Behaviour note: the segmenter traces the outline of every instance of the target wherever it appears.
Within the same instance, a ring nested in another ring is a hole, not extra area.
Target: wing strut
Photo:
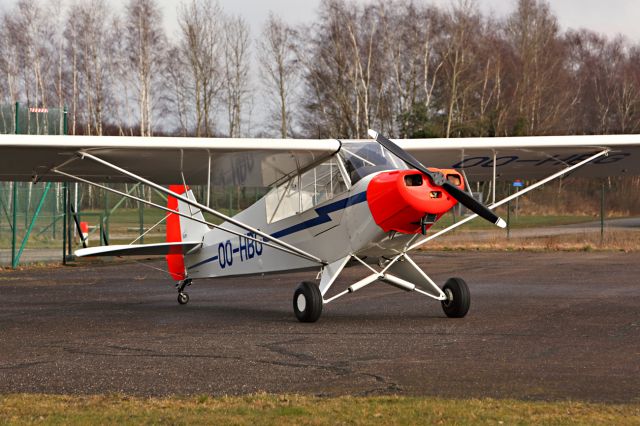
[[[479,216],[474,214],[431,236],[424,238],[414,243],[409,243],[407,248],[401,253],[389,260],[379,272],[356,255],[352,254],[345,259],[336,262],[323,271],[322,280],[325,284],[322,290],[323,303],[327,304],[350,293],[357,291],[379,280],[407,291],[414,291],[428,297],[442,301],[447,300],[447,296],[435,283],[431,278],[422,271],[409,256],[407,252]],[[356,260],[373,273],[353,284],[345,290],[327,299],[323,298],[337,276],[350,258]],[[562,170],[519,192],[490,205],[487,209],[493,209],[510,201],[598,158],[608,154],[609,150],[603,150],[576,164]],[[412,273],[415,279],[408,281],[407,274],[402,271],[408,271],[410,277]],[[396,263],[400,260],[404,260],[406,262]],[[415,283],[421,283],[420,287]]]
[[[489,209],[494,209],[533,190],[574,170],[598,158],[609,154],[609,149],[597,153],[582,161],[572,166],[566,168],[554,174],[549,176],[522,190],[488,206]],[[423,238],[409,247],[404,252],[416,249],[423,244],[440,236],[471,220],[475,219],[478,215],[474,214],[428,237]]]
[[[164,187],[126,170],[93,155],[85,152],[79,152],[80,158],[87,158],[110,168],[139,182],[152,187],[159,191],[178,199],[193,207],[203,210],[221,219],[247,231],[263,237],[268,242],[272,241],[276,243],[273,247],[279,246],[285,248],[303,258],[322,264],[326,264],[326,262],[316,256],[298,248],[292,245],[241,222],[230,217],[220,212],[174,192]]]
[[[210,222],[193,217],[186,214],[146,200],[132,195],[88,180],[62,171],[55,168],[51,170],[58,174],[87,184],[119,195],[164,211],[186,218],[229,233],[273,248],[296,256],[300,256],[298,254],[283,247],[271,243],[267,241],[261,241],[256,238],[246,235],[240,232],[217,225]]]
[[[486,207],[492,210],[537,188],[568,173],[589,163],[600,157],[608,155],[610,149],[606,149],[597,153],[582,161],[557,172],[516,193]],[[426,243],[478,217],[478,214],[474,214],[430,236],[423,238],[404,249],[402,253],[394,257],[380,273],[383,274],[395,263],[406,255],[409,251],[414,250]]]

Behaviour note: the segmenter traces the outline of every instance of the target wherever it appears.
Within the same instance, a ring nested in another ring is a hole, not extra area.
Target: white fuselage
[[[268,224],[264,197],[234,217],[238,221],[251,224],[257,229],[293,245],[330,263],[349,255],[356,254],[362,257],[373,257],[388,256],[399,252],[407,243],[412,236],[401,234],[390,235],[377,226],[370,212],[366,197],[368,185],[375,173],[362,179],[345,192],[312,208],[284,219]],[[189,278],[199,278],[255,274],[315,268],[320,267],[317,263],[217,229],[213,229],[204,235],[203,247],[195,253],[184,256]],[[249,235],[243,230],[228,223],[220,225]]]

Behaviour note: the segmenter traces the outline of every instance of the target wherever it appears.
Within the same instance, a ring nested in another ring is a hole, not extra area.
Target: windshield
[[[369,175],[376,172],[386,170],[395,170],[399,169],[404,170],[409,168],[404,162],[376,142],[359,142],[355,143],[343,144],[340,151],[340,154],[344,162],[352,184]]]

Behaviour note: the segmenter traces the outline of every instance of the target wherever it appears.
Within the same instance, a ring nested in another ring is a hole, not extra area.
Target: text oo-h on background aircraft
[[[441,289],[408,255],[411,251],[478,216],[504,228],[506,223],[491,211],[501,205],[567,173],[590,176],[640,175],[640,135],[397,140],[393,142],[371,130],[372,141],[167,138],[0,135],[0,179],[7,181],[76,181],[98,187],[166,211],[167,243],[105,246],[77,250],[76,256],[166,255],[169,273],[177,282],[179,304],[186,304],[189,299],[184,287],[199,279],[304,270],[318,270],[317,280],[300,283],[293,295],[293,309],[298,320],[312,323],[320,317],[323,305],[378,281],[440,301],[445,314],[450,317],[465,317],[471,303],[468,286],[461,278],[450,278]],[[262,186],[271,187],[270,193],[232,218],[196,200],[187,184]],[[468,180],[493,180],[494,188],[497,177],[540,179],[536,184],[486,207],[468,194]],[[106,182],[137,182],[154,188],[169,196],[165,207],[100,184]],[[343,269],[352,264],[364,266],[371,274],[329,298],[327,293]],[[429,227],[459,202],[475,213],[440,232],[427,236]],[[204,217],[205,212],[224,221],[215,225]]]

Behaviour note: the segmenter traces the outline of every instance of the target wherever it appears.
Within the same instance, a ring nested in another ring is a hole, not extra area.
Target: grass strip
[[[618,405],[575,402],[532,402],[512,400],[478,399],[461,400],[426,397],[338,397],[332,398],[292,395],[261,394],[239,397],[211,397],[207,396],[152,398],[133,397],[120,395],[86,396],[70,396],[27,394],[0,395],[0,424],[55,424],[74,425],[97,424],[263,424],[267,425],[308,424],[312,425],[363,424],[484,424],[501,425],[535,424],[554,425],[575,424],[640,425],[640,404]]]

